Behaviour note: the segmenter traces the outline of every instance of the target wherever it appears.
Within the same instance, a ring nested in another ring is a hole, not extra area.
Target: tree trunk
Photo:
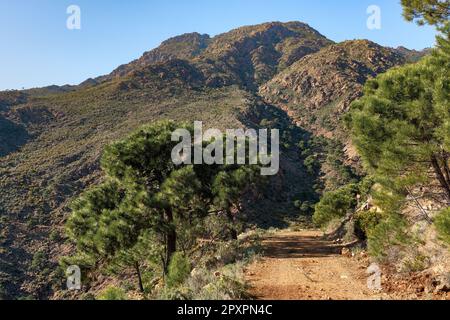
[[[238,240],[238,236],[237,232],[233,227],[230,231],[230,235],[232,240]]]
[[[234,217],[232,213],[229,211],[227,211],[227,217],[229,221],[230,225],[230,234],[231,240],[238,240],[238,234],[236,230],[233,226],[235,221],[234,222]]]
[[[442,157],[443,167],[443,169],[444,175],[449,185],[450,185],[450,169],[448,163],[449,158],[447,153],[444,153]]]
[[[167,218],[167,222],[169,225],[169,229],[166,236],[166,261],[165,272],[167,275],[168,269],[168,267],[171,261],[172,256],[176,252],[177,248],[177,236],[175,228],[175,226],[173,226],[173,213],[171,209],[169,209],[166,213]]]
[[[434,155],[433,155],[431,160],[433,168],[435,172],[437,178],[442,187],[445,192],[448,199],[450,199],[450,181],[447,181],[447,180],[440,167],[439,162],[436,156]]]
[[[143,284],[141,272],[140,271],[139,262],[135,262],[135,268],[138,279],[139,290],[143,293],[145,292]]]
[[[166,257],[167,265],[169,265],[172,257],[175,252],[176,252],[177,248],[176,242],[177,240],[177,236],[175,230],[170,230],[168,234],[167,235],[167,253]]]

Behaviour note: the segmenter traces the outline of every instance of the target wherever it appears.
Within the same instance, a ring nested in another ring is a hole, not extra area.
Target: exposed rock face
[[[191,33],[172,38],[164,42],[157,48],[144,54],[141,58],[130,63],[119,67],[110,74],[96,79],[97,83],[128,75],[132,72],[156,63],[162,63],[172,60],[188,60],[198,65],[206,77],[207,86],[219,86],[235,84],[239,84],[252,89],[267,81],[279,71],[306,55],[317,51],[333,43],[318,32],[307,25],[299,22],[282,23],[274,22],[255,26],[250,26],[239,28],[212,38],[207,35],[203,35],[196,33]]]
[[[168,85],[178,85],[191,88],[199,87],[204,85],[204,81],[203,74],[191,64],[189,62],[182,60],[174,59],[166,62],[153,64],[131,71],[128,77],[121,78],[119,84],[119,90],[140,89],[148,87],[158,88],[162,88]]]
[[[382,47],[372,42],[365,40],[355,40],[329,46],[314,54],[309,55],[301,59],[260,87],[259,93],[269,102],[283,106],[295,117],[299,124],[307,128],[327,131],[336,129],[338,119],[348,108],[351,102],[361,95],[363,86],[366,80],[395,66],[405,63],[405,58],[394,50]]]
[[[26,103],[27,99],[28,98],[26,94],[20,91],[3,91],[5,92],[0,92],[0,112],[5,110],[12,106],[20,104]]]
[[[174,37],[165,41],[157,48],[148,52],[144,53],[142,57],[128,64],[120,66],[110,74],[106,76],[100,77],[96,80],[100,82],[118,77],[124,76],[135,70],[154,64],[169,61],[175,59],[180,59],[189,60],[199,55],[208,45],[210,41],[209,35],[202,35],[198,33],[189,33]]]

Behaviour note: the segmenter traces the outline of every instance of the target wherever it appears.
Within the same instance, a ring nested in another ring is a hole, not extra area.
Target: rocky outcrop
[[[269,102],[281,106],[295,118],[299,125],[317,131],[330,131],[337,129],[339,117],[348,110],[349,104],[361,95],[363,86],[367,80],[393,67],[405,63],[405,58],[392,49],[385,48],[366,40],[355,40],[329,46],[316,53],[307,56],[301,59],[260,87],[259,93]]]
[[[210,44],[198,58],[201,63],[213,63],[219,72],[232,76],[235,82],[239,82],[246,87],[253,90],[271,78],[277,73],[308,54],[318,51],[332,42],[315,30],[306,24],[298,22],[281,23],[276,22],[239,28],[213,38]]]
[[[128,64],[120,66],[110,74],[94,79],[98,83],[127,76],[133,72],[147,67],[151,65],[163,63],[173,60],[185,60],[195,63],[205,75],[207,86],[221,86],[233,84],[239,84],[249,89],[256,90],[258,86],[271,79],[274,75],[308,54],[318,51],[324,47],[333,43],[314,29],[303,23],[297,22],[282,23],[278,22],[272,22],[259,25],[239,28],[212,38],[207,35],[202,35],[198,33],[191,33],[172,38],[164,42],[157,48],[146,53],[140,58]]]

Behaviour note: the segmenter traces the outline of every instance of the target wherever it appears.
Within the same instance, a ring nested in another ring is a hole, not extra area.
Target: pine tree
[[[168,273],[168,267],[178,248],[177,243],[179,229],[192,228],[211,213],[228,213],[232,207],[238,208],[239,199],[253,180],[256,171],[254,167],[221,165],[175,165],[171,158],[172,151],[177,143],[171,141],[171,135],[176,129],[184,128],[192,132],[192,127],[168,121],[164,121],[144,127],[123,140],[113,143],[106,148],[101,163],[105,176],[104,182],[81,195],[72,205],[72,214],[67,223],[67,233],[77,246],[79,255],[94,263],[109,266],[127,266],[135,268],[140,290],[144,292],[141,265],[160,259],[164,273]]]
[[[417,63],[393,69],[367,82],[363,98],[353,104],[352,111],[345,119],[352,133],[353,139],[367,167],[375,174],[385,187],[384,200],[390,209],[398,209],[403,196],[409,193],[410,187],[420,183],[430,183],[434,180],[448,200],[450,200],[450,172],[449,168],[450,150],[450,50],[449,1],[425,1],[403,0],[404,14],[408,20],[416,20],[423,24],[436,25],[441,34],[437,39],[438,45],[432,54]],[[428,174],[431,170],[433,175]]]
[[[367,167],[375,173],[381,182],[392,191],[405,192],[409,186],[429,181],[429,168],[433,169],[435,178],[445,196],[450,199],[449,153],[448,142],[450,133],[448,125],[450,120],[450,81],[449,77],[450,63],[447,52],[442,48],[437,51],[432,57],[427,57],[418,63],[394,69],[371,80],[366,84],[364,97],[353,104],[351,113],[347,118],[347,122],[351,130],[354,141]]]
[[[444,24],[448,23],[450,11],[450,0],[402,0],[401,2],[404,10],[403,14],[405,18],[409,21],[416,21],[420,25],[428,24],[432,25],[436,25],[441,28]]]
[[[246,190],[252,183],[258,181],[257,176],[257,168],[250,166],[243,167],[231,166],[227,170],[223,170],[215,177],[212,188],[214,195],[214,204],[218,211],[223,211],[228,220],[230,234],[231,240],[237,240],[238,236],[238,233],[235,227],[236,213],[242,210],[241,205],[239,201]]]

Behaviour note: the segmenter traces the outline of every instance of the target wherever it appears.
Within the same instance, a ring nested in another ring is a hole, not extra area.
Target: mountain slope
[[[283,23],[275,22],[239,28],[212,38],[208,35],[202,35],[198,33],[190,33],[172,38],[164,42],[157,48],[146,53],[140,58],[130,63],[121,66],[108,75],[95,79],[96,83],[124,76],[132,72],[153,64],[170,61],[176,59],[193,61],[202,71],[205,75],[207,85],[218,86],[234,84],[238,83],[249,88],[254,89],[260,84],[268,80],[279,71],[306,55],[315,52],[332,43],[322,35],[304,23],[296,22]]]
[[[393,49],[385,48],[366,40],[349,41],[329,46],[314,54],[309,55],[298,61],[266,83],[260,88],[259,93],[269,102],[284,107],[296,120],[299,125],[318,133],[330,133],[338,128],[340,116],[346,111],[352,101],[361,96],[363,86],[367,79],[394,67],[405,63],[406,59]]]
[[[294,125],[293,119],[306,129],[316,132],[326,127],[311,117],[320,118],[320,112],[340,115],[352,100],[360,95],[362,83],[368,78],[404,62],[404,58],[393,50],[365,41],[355,41],[335,44],[307,25],[299,22],[281,23],[276,22],[240,28],[212,38],[195,33],[172,38],[134,62],[120,67],[107,76],[88,80],[78,86],[39,89],[0,93],[0,292],[4,291],[9,298],[31,295],[35,298],[48,298],[61,288],[61,276],[56,267],[59,258],[72,249],[64,243],[63,224],[69,212],[68,205],[72,199],[89,186],[100,181],[99,160],[105,145],[126,135],[143,124],[163,119],[182,121],[202,120],[206,127],[215,127],[221,129],[247,127],[276,127],[282,130],[282,162],[280,175],[275,178],[265,196],[249,209],[248,218],[268,227],[287,218],[282,214],[299,212],[293,205],[294,200],[304,201],[315,196],[314,180],[306,171],[296,145],[302,139],[308,139],[312,134]],[[291,118],[281,109],[288,110]]]
[[[332,43],[321,34],[304,23],[296,22],[283,23],[273,22],[254,26],[249,26],[236,29],[224,34],[214,37],[209,45],[197,59],[209,77],[209,82],[226,84],[230,81],[238,82],[247,88],[254,90],[259,85],[268,80],[281,70],[308,54],[315,52]],[[217,79],[213,73],[225,73],[232,78]],[[212,61],[214,71],[207,70]]]
[[[120,66],[108,75],[97,78],[96,81],[100,82],[127,75],[129,73],[140,68],[148,66],[157,63],[159,63],[175,59],[189,60],[199,55],[208,45],[210,41],[209,35],[202,35],[198,33],[189,33],[174,37],[165,41],[158,47],[148,52],[144,53],[142,57],[130,63]]]

